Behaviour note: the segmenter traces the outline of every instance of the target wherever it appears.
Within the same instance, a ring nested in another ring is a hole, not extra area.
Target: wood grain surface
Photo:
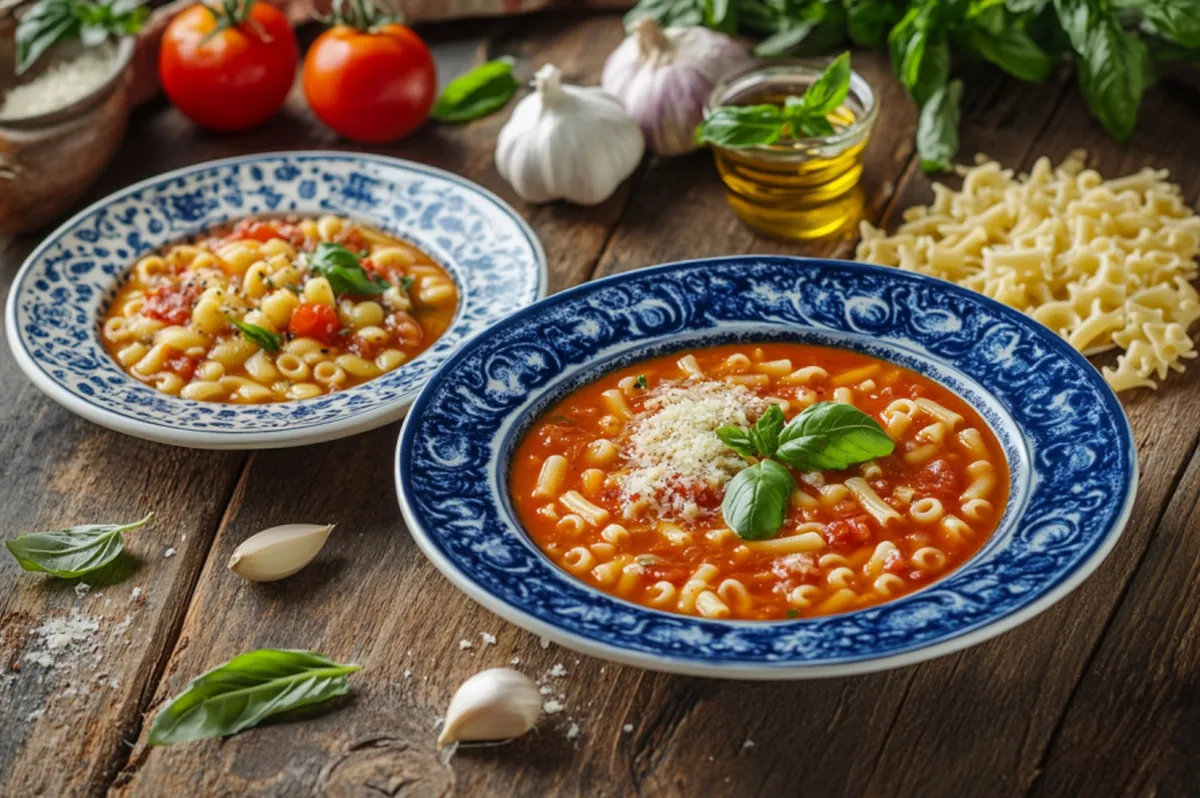
[[[89,589],[21,572],[8,557],[0,561],[0,712],[0,795],[543,796],[829,796],[1200,795],[1200,423],[1200,369],[1123,398],[1139,447],[1141,482],[1133,518],[1113,554],[1077,592],[1034,620],[984,645],[921,665],[862,677],[795,683],[735,683],[658,674],[605,663],[540,641],[479,608],[450,585],[423,557],[402,526],[391,482],[397,424],[343,441],[280,452],[206,453],[146,444],[83,422],[43,397],[21,376],[7,349],[0,357],[0,498],[6,535],[75,523],[132,519],[154,509],[154,524],[129,535],[124,570]],[[549,255],[552,292],[603,275],[670,260],[735,253],[853,256],[854,239],[790,246],[758,237],[733,218],[707,154],[648,160],[614,197],[594,209],[521,204],[495,172],[491,152],[506,112],[463,126],[428,126],[407,141],[371,150],[433,164],[471,178],[512,202],[535,227]],[[1122,149],[1091,121],[1068,73],[1032,87],[984,70],[968,75],[962,158],[980,150],[1023,170],[1044,154],[1057,161],[1081,146],[1105,175],[1123,174],[1146,164],[1170,168],[1192,203],[1200,196],[1200,104],[1192,89],[1167,82],[1148,93],[1138,135]],[[243,651],[264,646],[308,648],[363,665],[350,695],[297,722],[271,724],[229,739],[153,748],[144,743],[148,717],[193,677]],[[205,135],[161,101],[137,111],[120,157],[93,198],[161,171],[225,155],[293,148],[352,148],[316,123],[296,93],[282,115],[259,130],[236,136]],[[516,55],[522,75],[551,60],[574,82],[596,83],[604,58],[622,36],[619,17],[558,15],[506,21],[498,26],[443,26],[430,31],[444,80],[492,54]],[[568,675],[547,680],[566,708],[511,745],[460,751],[447,767],[434,751],[435,726],[456,686],[472,672],[514,660],[535,679],[562,663]],[[932,195],[911,151],[916,116],[880,54],[860,53],[854,64],[881,94],[881,113],[867,159],[868,218],[885,223],[901,209]],[[338,523],[328,546],[308,570],[277,584],[250,584],[231,575],[225,564],[238,543],[261,528],[288,522]],[[39,666],[39,624],[73,611],[101,620],[94,649]],[[37,236],[0,240],[0,284],[5,292]]]

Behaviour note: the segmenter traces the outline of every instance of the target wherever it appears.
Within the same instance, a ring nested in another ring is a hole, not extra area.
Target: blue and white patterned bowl
[[[618,275],[556,295],[507,318],[454,354],[422,390],[402,430],[397,453],[397,489],[408,528],[424,552],[457,586],[492,611],[538,634],[585,653],[649,669],[734,678],[786,679],[853,674],[908,664],[974,645],[1029,619],[1066,595],[1096,568],[1117,540],[1131,509],[1137,478],[1136,453],[1130,429],[1119,403],[1093,367],[1047,328],[990,299],[942,281],[897,270],[843,262],[777,257],[728,257],[672,264]],[[928,375],[967,399],[993,427],[1011,466],[1010,502],[996,533],[967,564],[927,588],[886,604],[836,616],[773,622],[716,621],[667,613],[622,601],[579,582],[547,559],[523,532],[509,499],[508,474],[514,448],[537,415],[565,394],[611,370],[655,354],[716,343],[772,339],[834,345],[871,354]]]
[[[387,157],[335,152],[291,152],[248,156],[195,165],[138,183],[97,202],[58,228],[33,252],[15,279],[7,307],[6,334],[19,365],[41,391],[86,419],[124,433],[165,443],[206,448],[244,449],[291,446],[348,436],[398,419],[436,368],[462,343],[509,314],[546,295],[546,255],[532,230],[511,207],[479,186],[442,170]],[[254,214],[343,214],[415,243],[449,271],[460,289],[461,302],[453,324],[435,344],[410,363],[356,388],[308,400],[260,405],[236,405],[199,402],[166,395],[128,376],[108,354],[101,341],[99,320],[134,261],[143,254],[228,221]]]

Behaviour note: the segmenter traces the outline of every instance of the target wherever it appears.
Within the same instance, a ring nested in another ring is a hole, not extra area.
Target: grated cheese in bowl
[[[30,81],[16,86],[6,92],[0,105],[0,120],[11,120],[41,115],[67,106],[85,97],[103,86],[111,77],[117,66],[118,59],[116,48],[106,45],[85,50],[72,59],[52,64]]]

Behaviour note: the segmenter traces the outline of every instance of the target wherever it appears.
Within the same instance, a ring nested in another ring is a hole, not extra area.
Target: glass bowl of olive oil
[[[827,117],[835,132],[826,136],[782,139],[772,144],[733,149],[713,145],[714,159],[732,208],[747,225],[768,236],[788,240],[808,240],[839,235],[853,229],[861,217],[865,201],[859,182],[863,168],[863,157],[878,110],[876,94],[861,74],[851,71],[849,92],[844,102]],[[706,117],[722,106],[770,104],[783,106],[789,96],[800,96],[821,76],[823,67],[799,60],[755,65],[724,77],[714,88],[707,102]]]

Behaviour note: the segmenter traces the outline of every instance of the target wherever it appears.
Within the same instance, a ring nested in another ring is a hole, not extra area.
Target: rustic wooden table
[[[84,422],[43,397],[21,374],[5,348],[0,358],[0,494],[4,536],[69,524],[130,519],[155,510],[154,526],[128,536],[138,567],[123,581],[79,595],[72,584],[21,572],[9,557],[0,558],[0,651],[6,666],[0,682],[0,794],[7,795],[473,795],[1112,795],[1200,795],[1200,456],[1200,366],[1160,388],[1123,397],[1137,437],[1142,474],[1134,515],[1116,549],[1095,575],[1052,610],[987,644],[921,665],[868,676],[797,683],[733,683],[650,673],[575,655],[497,619],[464,597],[423,558],[404,529],[392,491],[392,455],[399,425],[308,449],[248,453],[192,451],[145,443]],[[736,252],[852,256],[853,240],[794,247],[764,240],[740,225],[728,209],[708,154],[648,160],[618,194],[596,209],[519,203],[492,167],[492,147],[506,113],[465,126],[428,126],[410,139],[376,151],[435,165],[469,177],[512,201],[536,228],[549,255],[552,291],[611,273],[676,259]],[[1147,95],[1138,136],[1121,149],[1092,122],[1068,74],[1034,87],[986,71],[970,76],[962,153],[985,152],[1016,168],[1084,146],[1103,173],[1118,176],[1146,164],[1169,168],[1192,202],[1200,192],[1200,95],[1166,81]],[[272,725],[229,739],[153,749],[144,745],[149,714],[196,675],[242,651],[265,646],[311,648],[364,665],[343,705],[302,722]],[[569,674],[553,681],[567,709],[510,746],[461,752],[447,769],[434,753],[435,721],[464,677],[515,658],[535,677],[561,662]],[[297,92],[285,113],[261,129],[239,136],[205,135],[160,100],[136,112],[127,143],[93,198],[166,170],[222,156],[275,149],[348,147],[313,120]],[[432,29],[444,78],[493,53],[513,53],[529,64],[553,61],[574,81],[592,83],[622,32],[619,17],[554,17]],[[868,158],[870,217],[879,220],[932,195],[912,153],[915,114],[880,55],[861,54],[855,64],[882,93],[882,112]],[[281,584],[254,585],[232,577],[224,565],[237,543],[262,527],[304,521],[339,523],[336,535],[314,566]],[[102,620],[92,639],[48,669],[25,658],[39,643],[36,626],[73,610]],[[5,290],[38,236],[0,240],[0,280]]]

